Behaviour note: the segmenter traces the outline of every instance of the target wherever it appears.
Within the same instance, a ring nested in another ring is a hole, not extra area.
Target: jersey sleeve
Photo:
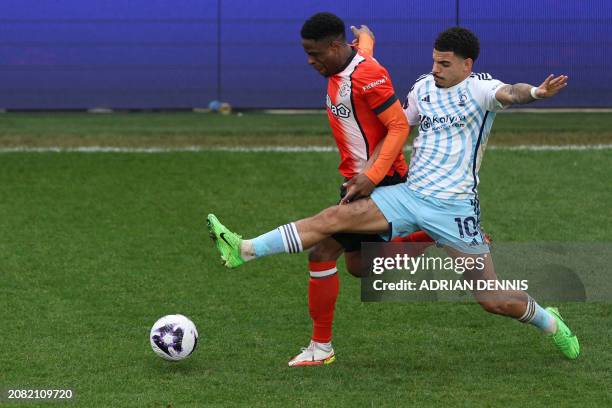
[[[358,77],[354,79],[355,85],[359,87],[359,91],[372,111],[377,115],[383,112],[391,106],[394,102],[398,100],[388,73],[381,65],[374,61],[370,60],[368,66]]]
[[[490,80],[483,80],[479,81],[479,89],[483,96],[483,103],[484,107],[487,111],[496,112],[506,108],[507,107],[498,101],[495,97],[497,91],[501,86],[506,85],[501,81],[494,79]]]
[[[404,102],[403,106],[404,112],[410,126],[415,126],[419,124],[419,119],[418,108],[415,93],[414,87],[408,94]]]

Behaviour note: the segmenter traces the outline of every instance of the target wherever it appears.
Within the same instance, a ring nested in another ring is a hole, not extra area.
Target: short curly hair
[[[474,62],[478,58],[480,49],[479,40],[472,31],[462,27],[451,27],[438,35],[434,45],[435,50],[443,52],[450,51],[464,58],[471,58]]]
[[[301,29],[301,37],[304,39],[308,39],[317,41],[328,38],[335,37],[339,37],[343,40],[346,40],[345,26],[343,20],[331,13],[327,12],[321,12],[316,14],[315,14],[305,21]]]

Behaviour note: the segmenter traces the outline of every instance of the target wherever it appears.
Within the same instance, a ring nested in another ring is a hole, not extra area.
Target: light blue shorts
[[[397,185],[376,188],[372,193],[371,198],[390,224],[390,231],[382,237],[389,240],[398,236],[402,237],[418,230],[423,230],[440,245],[449,246],[464,253],[475,254],[488,253],[489,249],[480,226],[480,212],[478,198],[460,200],[435,198],[418,193],[408,187],[407,182]]]

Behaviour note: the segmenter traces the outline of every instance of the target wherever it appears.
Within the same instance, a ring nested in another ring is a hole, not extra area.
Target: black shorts
[[[377,234],[367,234],[345,233],[332,234],[332,238],[336,240],[343,247],[345,252],[353,252],[361,250],[361,242],[386,242]],[[405,182],[407,179],[407,174],[403,176],[399,175],[399,173],[395,173],[391,176],[387,176],[376,186],[378,187],[394,185]],[[342,186],[340,188],[340,197],[343,198],[346,193],[346,189]]]

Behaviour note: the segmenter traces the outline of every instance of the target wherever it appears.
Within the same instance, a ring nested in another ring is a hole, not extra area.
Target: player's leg
[[[343,205],[337,205],[326,209],[314,216],[281,226],[260,236],[250,240],[244,240],[221,224],[214,215],[210,214],[207,219],[209,232],[221,255],[225,265],[231,268],[236,267],[249,260],[256,258],[285,252],[290,253],[300,252],[313,246],[337,232],[384,233],[388,230],[389,224],[382,213],[370,198],[366,198]]]
[[[450,255],[457,259],[461,258],[462,265],[477,265],[464,274],[464,278],[475,282],[479,280],[492,281],[498,281],[487,241],[480,227],[480,210],[478,206],[478,200],[448,200],[422,199],[422,206],[426,208],[424,228],[438,242],[445,246]],[[577,358],[579,351],[578,341],[560,317],[557,311],[550,308],[544,309],[524,291],[497,290],[475,290],[474,295],[479,304],[488,312],[514,318],[521,322],[531,324],[539,328],[543,332],[552,336],[554,342],[567,358]],[[473,262],[465,263],[467,258],[474,258]],[[478,288],[477,282],[473,287]]]
[[[332,337],[332,329],[335,306],[339,291],[339,282],[336,263],[343,250],[342,246],[335,240],[331,238],[327,238],[313,247],[308,253],[310,279],[309,277],[308,298],[309,312],[312,322],[312,333],[310,345],[303,349],[302,352],[289,361],[289,366],[317,365],[331,364],[335,359],[335,354],[331,343]]]
[[[344,254],[345,265],[348,271],[351,275],[359,278],[367,275],[367,271],[363,270],[361,259],[361,244],[367,242],[386,242],[380,235],[376,234],[339,233],[332,235],[332,238],[342,246]]]
[[[295,222],[302,243],[305,247],[309,247],[338,232],[348,232],[366,234],[376,234],[388,232],[389,223],[381,212],[371,198],[365,198],[343,205],[339,205],[328,208],[315,216]]]
[[[384,242],[379,235],[365,234],[341,233],[324,240],[309,251],[309,266],[310,274],[308,296],[309,311],[313,324],[313,330],[310,344],[299,354],[289,361],[289,366],[320,365],[329,364],[335,361],[335,352],[332,345],[332,330],[335,306],[339,290],[339,282],[336,262],[339,256],[344,252],[346,266],[349,273],[357,277],[364,277],[364,270],[361,263],[361,242]]]
[[[406,236],[402,237],[396,237],[391,241],[396,242],[411,244],[408,248],[408,255],[412,257],[417,257],[425,253],[428,247],[435,245],[435,240],[428,235],[425,231],[420,230],[412,233]]]
[[[545,309],[538,304],[535,300],[524,291],[495,289],[491,290],[478,290],[478,281],[497,282],[498,278],[495,271],[491,253],[476,255],[462,253],[454,249],[446,249],[456,258],[479,258],[483,260],[483,268],[475,268],[464,273],[464,278],[473,282],[473,294],[480,305],[488,312],[513,318],[520,322],[530,324],[536,327],[545,334],[550,335],[554,344],[567,358],[574,359],[579,356],[579,343],[576,337],[565,323],[556,308],[549,307]]]
[[[346,252],[344,255],[346,268],[348,272],[353,276],[359,278],[367,276],[367,271],[362,266],[361,251],[354,251],[350,252]]]
[[[309,310],[313,325],[313,331],[310,345],[288,363],[292,366],[330,364],[335,358],[334,350],[331,343],[332,339],[332,330],[335,306],[339,290],[339,282],[336,261],[344,251],[345,261],[348,272],[354,276],[359,277],[365,275],[361,263],[361,242],[384,242],[380,235],[372,234],[338,233],[318,244],[309,251],[309,267],[310,273],[308,297]]]
[[[379,235],[340,233],[327,238],[309,250],[309,271],[310,275],[308,293],[309,312],[312,322],[312,334],[310,344],[289,362],[289,366],[295,366],[321,364],[328,364],[333,361],[335,354],[331,343],[332,339],[332,330],[335,306],[339,290],[339,281],[337,271],[337,260],[341,254],[345,252],[345,263],[350,274],[361,276],[361,261],[360,257],[361,241],[382,241]],[[384,186],[398,184],[405,181],[405,177],[396,174],[392,177],[387,176],[380,184]],[[344,197],[347,189],[341,184],[340,189],[340,200]]]
[[[339,233],[332,235],[334,239],[341,243],[344,249],[345,264],[348,272],[352,275],[360,278],[368,275],[368,270],[363,269],[361,258],[361,244],[365,242],[386,242],[379,234],[365,234]],[[428,246],[435,243],[424,231],[417,231],[406,237],[397,237],[392,241],[401,242],[410,242],[415,244],[411,246],[412,251],[411,256],[417,256],[424,252]],[[403,184],[407,181],[407,174],[402,175],[396,172],[393,175],[385,177],[378,185],[378,187],[385,187]],[[340,195],[342,199],[346,193],[346,188],[342,187]]]
[[[337,241],[344,250],[347,268],[352,275],[362,276],[362,269],[360,256],[361,242],[381,242],[385,240],[380,235],[372,234],[337,233],[332,235],[333,239],[328,238],[324,240],[325,246],[317,245],[314,251],[310,253],[310,261],[321,261],[337,254],[333,252],[334,246],[331,241]],[[334,356],[331,344],[320,344],[321,341],[331,340],[331,326],[335,302],[335,295],[332,303],[324,300],[331,300],[329,295],[322,294],[323,301],[317,315],[323,318],[322,337],[317,337],[317,319],[312,312],[315,334],[309,346],[299,355],[291,361],[289,365],[304,365],[323,364]],[[404,199],[405,186],[397,187],[383,187],[376,189],[372,199],[379,210],[384,216],[385,224],[391,224],[395,226],[393,233],[397,234],[398,230],[409,232],[414,230],[414,225],[408,225],[404,220],[412,219],[409,213],[405,215],[400,204]],[[331,269],[332,264],[322,264],[321,269],[324,275],[336,272],[335,267]],[[315,286],[311,285],[309,292],[309,300],[320,295]],[[311,284],[316,281],[311,277]],[[388,240],[390,234],[385,234]],[[323,248],[329,251],[326,254]],[[366,201],[365,199],[356,202]]]
[[[345,263],[347,270],[352,276],[360,278],[368,275],[369,270],[363,268],[361,256],[361,243],[376,243],[387,242],[378,234],[367,234],[339,233],[332,236],[335,240],[340,242],[344,248],[344,253]],[[405,237],[397,237],[391,240],[393,242],[401,242],[410,244],[407,248],[407,254],[412,257],[417,257],[424,253],[428,247],[436,243],[423,231],[417,231]]]
[[[343,248],[337,241],[332,238],[327,238],[312,248],[309,254],[309,270],[310,274],[308,295],[309,311],[313,324],[312,341],[319,343],[330,343],[332,338],[332,327],[335,305],[339,290],[339,282],[337,270],[337,260],[343,252]]]
[[[473,254],[462,252],[450,246],[446,246],[445,249],[449,255],[457,260],[461,259],[461,264],[466,264],[465,259],[472,259],[467,263],[473,265],[482,265],[482,268],[476,266],[471,269],[466,269],[462,276],[466,280],[471,282],[473,287],[476,288],[473,292],[474,297],[484,310],[491,313],[516,318],[522,317],[525,312],[529,299],[528,295],[522,291],[509,290],[505,291],[501,290],[478,290],[478,281],[486,281],[490,282],[498,280],[494,267],[491,254],[487,252],[478,254]],[[552,332],[554,328],[554,318],[543,323],[542,330]]]

